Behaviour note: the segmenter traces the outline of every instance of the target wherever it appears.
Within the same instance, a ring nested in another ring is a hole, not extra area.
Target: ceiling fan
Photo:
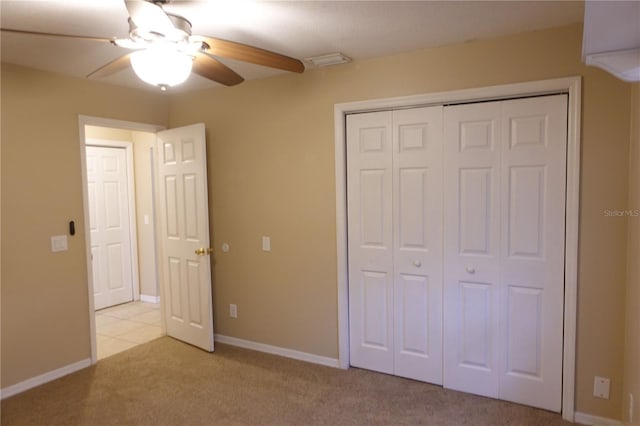
[[[305,64],[296,59],[256,47],[231,41],[206,36],[192,35],[191,24],[188,20],[181,16],[165,12],[162,6],[171,0],[124,0],[129,16],[129,37],[121,39],[50,33],[1,28],[3,32],[103,42],[108,42],[115,46],[134,50],[91,72],[87,77],[105,77],[122,70],[131,65],[135,73],[144,81],[165,90],[186,80],[191,72],[213,81],[229,86],[239,84],[245,79],[221,62],[216,57],[228,58],[292,72],[303,73]]]

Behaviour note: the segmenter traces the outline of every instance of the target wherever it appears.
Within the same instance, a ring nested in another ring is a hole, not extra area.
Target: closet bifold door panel
[[[444,232],[444,387],[493,397],[560,412],[562,396],[562,353],[567,118],[567,95],[556,95],[531,98],[445,107],[444,115]]]
[[[498,290],[500,254],[500,218],[501,146],[500,117],[501,103],[471,104],[444,108],[444,168],[445,178],[444,205],[445,209],[444,274],[445,335],[444,340],[444,383],[445,387],[494,398],[498,398],[498,315],[499,295]]]
[[[350,359],[351,365],[385,373],[393,374],[393,254],[392,214],[392,112],[370,113],[347,116],[347,156],[348,160],[347,179],[348,223]]]
[[[393,116],[393,219],[394,255],[394,374],[400,376],[442,385],[442,284],[443,280],[442,261],[442,106],[394,111]]]
[[[348,223],[350,354],[351,365],[442,385],[442,110],[441,106],[394,111],[354,114],[347,117],[347,189]]]

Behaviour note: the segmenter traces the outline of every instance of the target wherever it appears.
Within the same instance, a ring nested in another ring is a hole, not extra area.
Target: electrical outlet
[[[237,305],[235,304],[230,304],[229,307],[229,314],[231,318],[237,318]]]
[[[593,393],[594,397],[602,398],[605,399],[609,399],[610,383],[610,379],[602,377],[596,376],[594,378],[594,386]]]

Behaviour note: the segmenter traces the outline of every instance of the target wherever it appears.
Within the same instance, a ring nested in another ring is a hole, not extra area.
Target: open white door
[[[157,132],[159,213],[160,217],[160,265],[163,288],[162,302],[168,335],[211,352],[214,348],[210,253],[209,244],[209,224],[206,161],[205,130],[204,123]]]

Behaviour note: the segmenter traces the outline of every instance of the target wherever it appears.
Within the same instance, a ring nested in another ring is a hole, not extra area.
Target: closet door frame
[[[562,415],[564,419],[573,422],[575,413],[575,369],[577,302],[578,230],[579,220],[580,132],[581,76],[570,77],[444,92],[334,104],[336,203],[337,277],[339,345],[339,366],[345,369],[349,367],[349,331],[347,223],[346,183],[346,116],[352,113],[387,110],[393,109],[423,106],[456,104],[492,100],[499,100],[562,93],[568,94],[567,148],[566,217],[564,312]]]

